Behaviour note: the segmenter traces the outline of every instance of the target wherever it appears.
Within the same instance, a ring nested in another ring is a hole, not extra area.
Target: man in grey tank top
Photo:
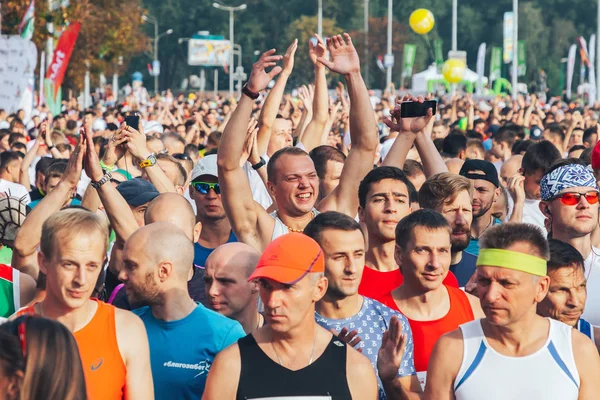
[[[301,232],[319,211],[338,211],[355,218],[358,208],[358,184],[373,167],[374,156],[378,146],[377,126],[368,92],[360,73],[360,61],[349,35],[339,36],[329,39],[326,45],[319,37],[317,46],[312,46],[309,53],[314,65],[318,84],[320,79],[325,79],[325,69],[342,74],[346,80],[351,105],[349,117],[352,147],[342,171],[339,185],[315,207],[319,194],[319,179],[313,162],[306,151],[297,147],[285,147],[272,155],[267,166],[267,184],[270,194],[275,198],[278,208],[273,217],[259,204],[254,202],[248,181],[240,163],[244,149],[248,123],[253,109],[254,101],[274,77],[281,72],[286,79],[291,70],[290,53],[283,57],[275,55],[275,49],[264,53],[254,66],[239,103],[224,131],[218,152],[219,182],[221,186],[223,204],[237,238],[261,251],[275,238],[288,232]],[[274,65],[283,58],[283,68]],[[328,50],[330,54],[330,61],[325,57]],[[315,101],[319,97],[316,92]]]

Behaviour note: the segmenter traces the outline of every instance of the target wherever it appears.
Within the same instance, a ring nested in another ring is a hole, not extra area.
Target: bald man
[[[207,307],[223,315],[239,322],[247,334],[252,332],[264,325],[264,317],[258,312],[257,303],[259,287],[256,281],[248,282],[248,278],[254,271],[260,257],[260,253],[249,245],[241,243],[229,243],[220,246],[213,251],[206,261],[204,278],[207,303]]]
[[[188,293],[187,284],[189,269],[194,257],[194,248],[189,236],[171,222],[155,222],[140,229],[131,235],[125,244],[123,252],[123,267],[119,274],[119,279],[124,282],[130,303],[144,306],[133,311],[143,320],[147,332],[150,346],[150,358],[156,398],[198,399],[202,397],[208,373],[216,354],[245,335],[240,324],[206,308],[193,300]]]
[[[515,175],[519,172],[522,163],[523,155],[518,154],[513,156],[507,160],[503,163],[500,169],[500,178],[501,184],[505,187],[507,187],[509,178]]]
[[[202,226],[199,222],[195,223],[195,215],[191,206],[187,200],[181,195],[174,193],[165,193],[156,197],[149,205],[145,212],[144,219],[145,226],[158,222],[170,222],[182,230],[193,244],[198,240]],[[206,305],[206,300],[203,277],[204,275],[204,269],[194,266],[193,262],[189,266],[188,285],[188,291],[192,299]],[[119,308],[131,310],[133,306],[128,302],[126,292],[123,285],[118,285],[110,297],[109,302]]]

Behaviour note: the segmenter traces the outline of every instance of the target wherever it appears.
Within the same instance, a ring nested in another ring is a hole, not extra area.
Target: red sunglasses
[[[598,203],[599,197],[599,191],[590,191],[586,193],[567,192],[554,197],[553,199],[560,199],[561,203],[568,206],[573,206],[579,204],[581,197],[585,197],[586,201],[590,204],[594,204]]]

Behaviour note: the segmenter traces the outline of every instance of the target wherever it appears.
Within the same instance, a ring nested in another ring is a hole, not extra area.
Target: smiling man
[[[587,296],[586,280],[583,256],[574,248],[568,244],[552,238],[549,242],[550,256],[547,271],[550,282],[548,293],[544,299],[537,307],[537,313],[542,316],[552,318],[571,326],[590,338],[600,350],[600,328],[594,327],[588,322],[581,318],[585,305]]]
[[[433,400],[480,400],[483,392],[487,400],[523,399],[553,399],[570,400],[595,399],[600,391],[600,358],[594,345],[586,336],[566,325],[552,319],[542,317],[536,314],[536,307],[546,296],[550,282],[547,272],[548,244],[538,227],[528,224],[502,224],[489,229],[482,238],[480,254],[477,261],[478,269],[477,291],[486,317],[466,324],[440,338],[432,353],[425,398]]]

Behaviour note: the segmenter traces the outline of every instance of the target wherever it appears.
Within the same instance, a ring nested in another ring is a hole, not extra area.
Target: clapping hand
[[[318,61],[332,71],[344,75],[360,72],[360,61],[356,50],[349,35],[345,32],[344,35],[337,35],[327,39],[327,47],[331,56],[331,60],[327,60],[324,56],[319,56]]]
[[[275,55],[276,49],[271,49],[261,55],[260,59],[254,64],[247,85],[248,89],[254,93],[258,93],[266,89],[270,81],[276,77],[282,70],[282,67],[276,65],[276,62],[283,58],[279,55]],[[265,71],[272,66],[273,67],[269,72]]]

